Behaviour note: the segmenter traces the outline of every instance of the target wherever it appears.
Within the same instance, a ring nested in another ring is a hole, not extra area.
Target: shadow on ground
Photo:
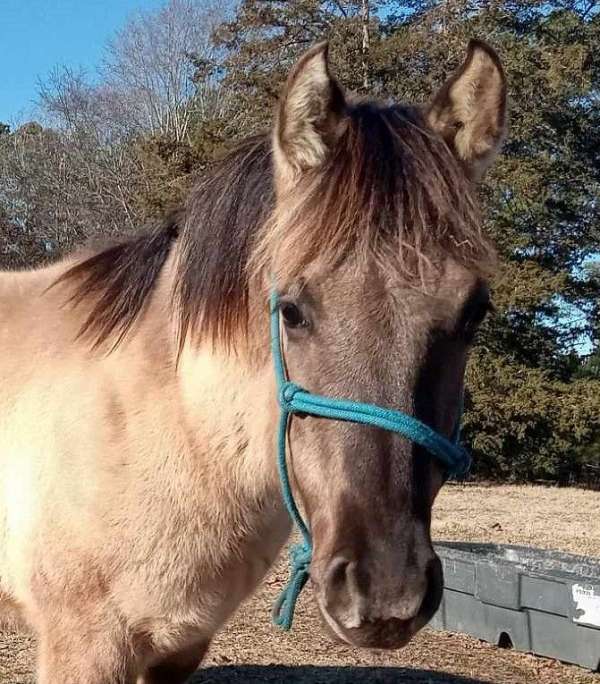
[[[189,684],[257,683],[314,684],[427,684],[488,684],[485,680],[467,678],[437,671],[389,667],[336,667],[314,666],[270,666],[249,665],[239,666],[210,667],[200,671],[191,679]]]

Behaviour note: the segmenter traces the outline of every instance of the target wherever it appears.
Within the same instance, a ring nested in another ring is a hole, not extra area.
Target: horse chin
[[[325,630],[334,642],[348,646],[374,650],[391,650],[403,648],[422,627],[426,622],[418,617],[408,621],[394,619],[364,623],[360,628],[347,628],[340,625],[331,617],[318,600],[317,602],[323,626]]]

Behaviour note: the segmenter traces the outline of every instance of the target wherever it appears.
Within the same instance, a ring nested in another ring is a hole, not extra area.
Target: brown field
[[[202,671],[193,680],[194,684],[223,684],[227,682],[266,682],[342,684],[358,683],[469,684],[600,684],[600,675],[547,659],[496,648],[466,636],[425,630],[405,649],[395,652],[365,652],[331,643],[322,629],[308,589],[301,599],[293,631],[287,635],[276,630],[270,625],[270,606],[286,576],[285,564],[281,561],[256,596],[244,606],[235,619],[216,639]],[[472,540],[533,545],[600,557],[600,493],[573,489],[514,486],[446,486],[439,498],[434,515],[434,538],[451,540]],[[34,681],[32,672],[34,645],[30,638],[10,633],[0,634],[0,684],[30,684]]]

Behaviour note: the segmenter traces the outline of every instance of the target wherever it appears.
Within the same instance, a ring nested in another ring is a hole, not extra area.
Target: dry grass
[[[534,486],[492,486],[488,487],[467,485],[463,486],[446,486],[439,497],[434,510],[433,534],[435,539],[462,540],[477,540],[499,543],[513,543],[561,550],[584,555],[600,556],[600,493],[587,490]]]
[[[232,623],[216,639],[206,661],[206,668],[194,678],[194,684],[223,684],[227,682],[268,682],[341,684],[406,682],[412,684],[600,684],[600,676],[547,659],[496,648],[466,636],[425,630],[405,649],[395,652],[365,652],[332,643],[322,630],[309,590],[301,599],[293,631],[288,634],[278,632],[270,625],[269,614],[272,601],[288,574],[282,560],[257,595],[245,605]],[[514,486],[494,487],[472,486],[446,486],[437,503],[434,518],[434,537],[438,539],[487,541],[530,545],[600,556],[600,494],[583,490]],[[30,639],[5,633],[0,640],[0,684],[32,684],[33,648]]]

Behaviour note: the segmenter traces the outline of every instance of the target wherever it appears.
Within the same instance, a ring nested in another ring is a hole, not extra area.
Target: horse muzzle
[[[382,581],[381,573],[373,568],[369,571],[369,564],[340,555],[325,564],[319,563],[314,564],[315,571],[311,571],[311,578],[316,590],[317,602],[326,625],[337,639],[357,647],[389,649],[402,648],[429,621],[439,607],[443,588],[443,574],[440,560],[435,556],[428,561],[424,570],[408,567],[396,576],[389,576]]]

